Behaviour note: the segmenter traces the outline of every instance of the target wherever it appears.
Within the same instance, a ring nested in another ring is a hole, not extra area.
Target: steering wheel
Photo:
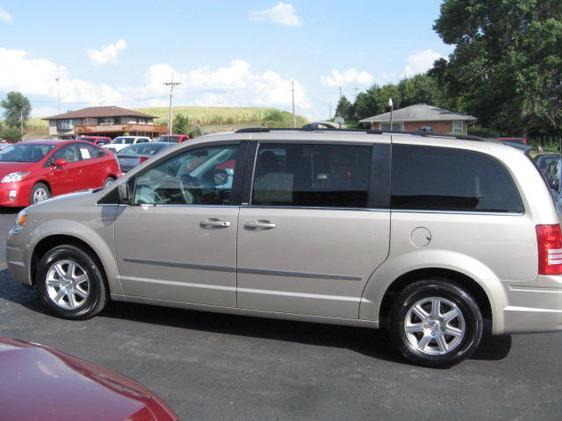
[[[188,174],[183,174],[180,178],[180,190],[183,198],[186,204],[199,204],[199,198],[191,193],[188,186],[197,184],[197,179],[193,177]]]

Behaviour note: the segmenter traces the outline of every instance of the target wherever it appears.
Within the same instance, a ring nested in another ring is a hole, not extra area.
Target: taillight
[[[149,159],[148,157],[142,156],[139,159],[139,164],[141,164]]]
[[[555,224],[551,225],[537,225],[536,227],[538,247],[539,269],[539,275],[557,275],[562,274],[562,233],[559,224]]]

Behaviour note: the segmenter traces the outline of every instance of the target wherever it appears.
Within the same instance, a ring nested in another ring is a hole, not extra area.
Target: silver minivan
[[[467,357],[477,348],[484,333],[499,334],[562,330],[562,239],[558,216],[546,183],[530,160],[516,149],[496,143],[443,136],[374,132],[247,129],[232,133],[207,136],[180,145],[142,165],[104,189],[58,197],[22,210],[7,240],[8,268],[16,280],[38,288],[46,306],[56,315],[71,319],[86,319],[101,312],[109,300],[142,303],[219,312],[386,329],[397,350],[410,362],[433,367],[449,366]]]

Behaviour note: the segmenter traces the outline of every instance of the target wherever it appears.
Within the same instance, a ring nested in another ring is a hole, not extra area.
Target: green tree
[[[18,92],[9,92],[6,97],[6,99],[0,102],[0,105],[4,111],[5,124],[10,127],[21,127],[22,119],[24,124],[29,118],[32,109],[29,101],[25,96]]]
[[[398,86],[393,84],[388,84],[380,87],[376,84],[364,92],[358,94],[354,106],[355,115],[353,120],[358,120],[389,111],[388,106],[388,102],[389,98],[393,98],[394,108],[401,108],[401,94]]]
[[[190,134],[189,120],[188,116],[180,113],[174,117],[173,123],[173,127],[174,133],[179,134]]]
[[[336,114],[334,115],[338,116],[343,117],[345,121],[348,121],[353,120],[355,112],[354,109],[353,104],[344,96],[342,96],[339,101],[336,108]]]
[[[21,140],[22,138],[20,129],[16,127],[5,127],[2,132],[2,133],[1,137],[6,140],[10,142],[16,142]]]
[[[410,78],[401,80],[398,84],[398,89],[400,93],[400,106],[401,108],[416,104],[423,103],[431,105],[443,107],[446,106],[443,92],[435,78],[427,74],[419,74]]]
[[[448,98],[478,118],[481,125],[506,133],[561,134],[562,118],[562,5],[561,0],[510,0],[494,1],[460,0],[445,0],[441,6],[441,12],[434,27],[445,43],[454,45],[455,49],[447,61],[438,61],[430,73],[446,90]]]

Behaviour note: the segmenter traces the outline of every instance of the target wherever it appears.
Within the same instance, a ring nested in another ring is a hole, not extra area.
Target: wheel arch
[[[384,325],[389,303],[399,290],[409,284],[419,279],[435,277],[446,278],[457,284],[465,287],[474,297],[482,308],[483,315],[487,320],[491,320],[492,333],[501,334],[504,330],[504,319],[503,310],[508,304],[507,294],[502,283],[493,270],[480,261],[470,256],[457,252],[441,250],[421,250],[388,259],[371,275],[364,288],[359,309],[359,319],[376,321],[380,327]]]
[[[49,250],[59,245],[68,244],[74,245],[83,250],[88,252],[98,263],[107,286],[110,293],[122,294],[122,289],[118,277],[117,265],[115,260],[113,251],[95,231],[88,229],[84,231],[85,226],[75,227],[76,223],[68,222],[67,226],[68,230],[61,232],[59,224],[55,222],[52,226],[43,226],[40,231],[41,237],[35,237],[31,242],[29,253],[27,256],[28,278],[31,285],[35,285],[35,276],[38,263],[42,256]]]
[[[485,290],[472,278],[460,272],[448,269],[438,268],[424,268],[408,272],[400,276],[391,283],[383,296],[379,310],[379,321],[382,327],[388,323],[388,316],[395,298],[406,286],[421,279],[444,278],[455,284],[464,288],[476,301],[484,319],[490,322],[494,321],[491,303]]]

